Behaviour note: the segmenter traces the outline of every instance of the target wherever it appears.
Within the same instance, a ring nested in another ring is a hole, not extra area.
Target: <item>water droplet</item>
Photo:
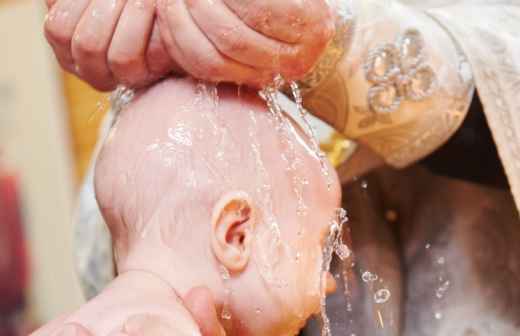
[[[350,249],[344,244],[340,244],[335,248],[335,252],[339,258],[343,261],[350,257],[351,253]]]
[[[368,189],[368,182],[365,180],[361,182],[361,187],[364,189]]]
[[[448,290],[451,284],[449,280],[446,280],[445,282],[441,284],[441,285],[436,291],[436,297],[439,299],[443,298],[445,294]]]
[[[230,311],[229,310],[227,306],[224,306],[222,310],[221,317],[222,319],[226,320],[230,320],[232,316]]]
[[[429,243],[425,245],[425,249],[427,249],[427,250],[431,248],[431,244]]]
[[[332,187],[332,182],[331,178],[326,161],[327,157],[320,148],[316,135],[316,133],[308,117],[308,113],[303,106],[303,99],[301,94],[301,90],[296,82],[291,82],[290,85],[293,97],[295,100],[300,117],[301,118],[306,129],[306,132],[309,137],[312,149],[314,152],[320,163],[321,169],[323,175],[327,180],[327,186],[330,191],[331,185]]]
[[[389,300],[391,296],[391,292],[387,289],[379,289],[374,295],[374,300],[377,304],[381,304],[385,303]]]
[[[301,254],[300,252],[297,252],[295,258],[296,263],[299,263],[300,262]]]
[[[445,258],[443,257],[439,257],[437,260],[437,264],[442,265],[446,264],[445,263]]]
[[[363,272],[362,277],[363,282],[367,283],[369,282],[373,282],[377,280],[378,280],[378,278],[377,274],[374,274],[368,271],[364,271],[366,272]]]
[[[230,274],[228,270],[225,266],[221,265],[220,266],[220,273],[223,280],[229,280],[230,278]]]
[[[443,314],[440,312],[436,312],[434,315],[435,319],[439,320],[443,318]]]

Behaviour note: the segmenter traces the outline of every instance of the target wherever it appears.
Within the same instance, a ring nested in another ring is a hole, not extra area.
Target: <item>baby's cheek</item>
[[[320,279],[322,259],[322,252],[321,247],[316,244],[312,244],[312,246],[308,246],[306,251],[307,255],[307,259],[305,264],[301,265],[300,272],[300,279],[297,280],[301,285],[301,293],[302,303],[301,308],[303,311],[304,318],[308,318],[309,316],[318,312],[319,311],[320,291],[321,283]]]

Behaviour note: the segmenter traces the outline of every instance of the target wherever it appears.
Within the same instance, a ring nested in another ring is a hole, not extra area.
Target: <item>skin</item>
[[[218,106],[195,81],[186,80],[167,80],[145,91],[139,92],[135,101],[123,110],[100,154],[96,168],[96,197],[112,236],[118,276],[103,292],[60,323],[81,325],[95,335],[130,334],[165,334],[198,335],[205,331],[222,333],[221,323],[227,335],[296,335],[309,316],[319,311],[322,243],[340,200],[339,180],[330,166],[331,189],[328,190],[317,159],[308,147],[308,140],[298,128],[291,128],[287,136],[292,145],[288,147],[262,102],[254,92],[244,91],[238,100],[236,87],[220,86]],[[310,187],[303,189],[307,215],[298,215],[299,202],[292,180],[299,176],[306,179]],[[277,219],[282,244],[273,249],[270,215]],[[299,165],[289,172],[286,162],[273,153],[285,153],[299,157]],[[196,300],[189,293],[194,286],[205,288],[211,293]],[[221,317],[223,308],[229,310],[231,318],[218,321],[204,318],[204,314]],[[249,140],[257,144],[265,170],[260,169],[255,150]],[[267,191],[258,191],[257,187],[261,181],[277,186]],[[327,283],[330,290],[334,290],[334,282],[329,275]],[[187,298],[191,303],[191,307],[178,298]],[[272,200],[272,207],[268,206],[265,196]],[[223,267],[230,276],[223,277]]]
[[[324,50],[334,31],[334,20],[330,9],[324,0],[295,0],[285,1],[261,0],[245,6],[246,2],[226,0],[145,0],[137,1],[115,0],[111,1],[93,0],[47,0],[49,10],[44,28],[46,38],[52,47],[59,63],[65,70],[77,75],[98,90],[109,91],[121,83],[131,87],[141,87],[154,82],[170,73],[185,74],[212,82],[230,82],[259,86],[270,82],[276,73],[290,79],[300,78],[312,68]]]

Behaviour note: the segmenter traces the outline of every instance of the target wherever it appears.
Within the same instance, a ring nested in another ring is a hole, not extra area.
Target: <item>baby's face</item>
[[[236,308],[248,313],[238,313],[241,319],[245,319],[248,326],[246,334],[257,335],[296,335],[310,316],[320,311],[320,304],[321,285],[326,286],[328,276],[322,272],[322,259],[323,249],[330,226],[336,215],[340,202],[341,190],[334,168],[327,163],[329,178],[323,175],[319,163],[311,149],[306,144],[306,137],[295,129],[298,143],[301,147],[301,162],[296,169],[286,172],[285,178],[291,186],[288,193],[273,191],[273,213],[263,207],[259,212],[261,217],[255,235],[251,259],[249,267],[255,267],[265,287],[256,288],[247,286],[257,294],[248,299],[243,299]],[[272,214],[280,231],[279,242],[269,216]],[[244,308],[244,304],[250,305],[249,309]],[[284,161],[280,159],[280,165],[284,165]],[[276,184],[282,188],[283,182]],[[326,187],[329,181],[330,188]]]
[[[272,278],[265,279],[269,285],[268,291],[279,301],[274,312],[279,316],[270,316],[273,320],[273,326],[280,324],[277,335],[295,335],[311,315],[318,313],[320,309],[319,302],[321,291],[321,286],[327,286],[325,280],[327,275],[322,272],[323,252],[323,246],[337,207],[336,202],[331,201],[329,205],[323,204],[309,208],[310,212],[304,217],[294,214],[286,214],[286,218],[282,218],[282,240],[277,252],[272,245],[264,243],[259,249],[260,259],[271,252],[271,257],[267,260],[271,261],[272,273]],[[265,260],[257,261],[258,264]]]

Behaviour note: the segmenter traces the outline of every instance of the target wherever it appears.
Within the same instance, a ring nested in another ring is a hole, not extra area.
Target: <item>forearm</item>
[[[347,137],[367,146],[379,155],[388,163],[397,167],[405,166],[429,154],[446,141],[457,129],[464,119],[473,91],[472,79],[469,67],[452,39],[438,23],[424,13],[414,10],[394,1],[365,1],[354,1],[354,16],[352,36],[347,33],[344,38],[350,41],[350,48],[342,56],[334,70],[325,80],[307,94],[304,100],[307,108],[341,132]],[[406,57],[406,48],[401,48],[403,39],[411,42],[408,46],[417,47],[423,45],[421,57]],[[385,56],[395,53],[394,67],[389,66],[384,71]]]

